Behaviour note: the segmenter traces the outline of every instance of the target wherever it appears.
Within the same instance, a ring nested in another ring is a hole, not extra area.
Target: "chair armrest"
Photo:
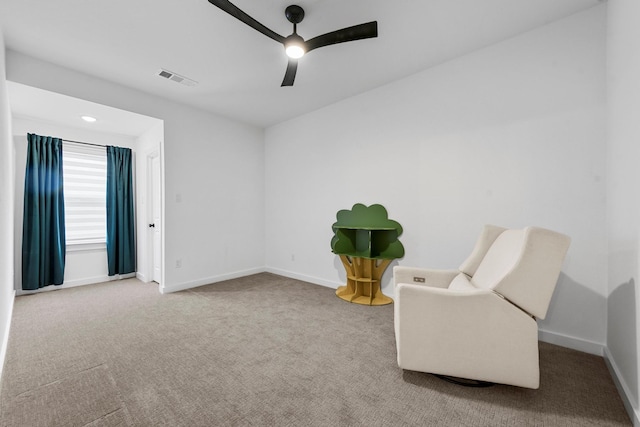
[[[464,378],[470,378],[516,385],[536,389],[539,384],[538,355],[537,342],[538,330],[536,321],[518,308],[490,290],[481,289],[458,291],[401,283],[396,286],[396,298],[394,304],[394,322],[398,355],[398,364],[401,368],[425,372],[432,372]]]
[[[448,287],[454,277],[461,273],[456,270],[442,270],[418,268],[399,266],[395,266],[393,269],[394,285],[396,286],[401,283],[425,285],[431,287],[444,288]],[[420,281],[420,279],[424,279],[424,281]]]

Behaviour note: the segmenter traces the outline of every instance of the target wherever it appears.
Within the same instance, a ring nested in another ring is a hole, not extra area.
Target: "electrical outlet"
[[[293,253],[291,256],[291,261],[295,261],[295,256]]]
[[[177,259],[175,263],[175,268],[181,268],[182,266],[182,259]]]

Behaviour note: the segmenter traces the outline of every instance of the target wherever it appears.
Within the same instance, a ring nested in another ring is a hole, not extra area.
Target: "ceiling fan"
[[[289,58],[287,68],[281,86],[293,86],[297,69],[298,59],[306,53],[318,48],[339,43],[377,37],[377,21],[370,22],[341,29],[312,38],[306,41],[297,34],[297,25],[304,19],[304,10],[299,5],[290,5],[285,10],[286,19],[293,24],[293,33],[286,37],[279,35],[248,15],[228,0],[207,0],[212,4],[270,38],[284,45],[287,54]]]

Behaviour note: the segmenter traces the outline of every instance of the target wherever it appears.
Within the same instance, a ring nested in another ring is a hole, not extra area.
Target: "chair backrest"
[[[508,230],[493,226],[486,226],[471,256],[461,267],[461,271],[471,276],[470,282],[476,287],[493,290],[536,317],[544,320],[571,238],[560,233],[537,227],[529,227],[519,230]],[[462,267],[469,271],[473,271],[473,275],[468,273]],[[477,262],[481,255],[481,260]]]

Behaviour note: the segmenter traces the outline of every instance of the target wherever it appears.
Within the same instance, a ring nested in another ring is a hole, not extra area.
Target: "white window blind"
[[[71,143],[63,143],[63,170],[65,209],[66,243],[70,245],[106,242],[106,167],[107,161],[105,148]]]

